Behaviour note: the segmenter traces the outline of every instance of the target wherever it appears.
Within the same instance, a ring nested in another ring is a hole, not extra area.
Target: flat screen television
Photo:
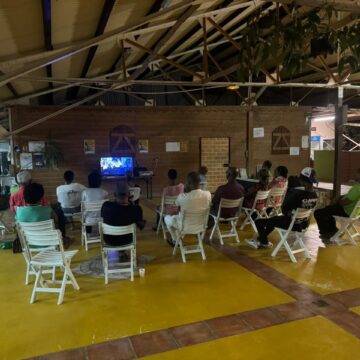
[[[133,163],[134,165],[133,157],[101,157],[100,160],[100,168],[102,176],[125,176],[128,171],[133,172]]]

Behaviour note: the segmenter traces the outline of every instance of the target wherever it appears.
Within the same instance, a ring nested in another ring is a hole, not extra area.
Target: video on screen
[[[125,176],[128,171],[133,172],[133,158],[131,157],[102,157],[100,160],[100,164],[101,174],[104,176]]]

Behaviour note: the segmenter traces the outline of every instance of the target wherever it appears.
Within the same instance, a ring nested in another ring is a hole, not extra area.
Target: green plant
[[[46,142],[45,152],[44,154],[45,158],[46,166],[53,169],[57,169],[60,164],[64,161],[64,158],[60,147],[57,142],[49,138]]]

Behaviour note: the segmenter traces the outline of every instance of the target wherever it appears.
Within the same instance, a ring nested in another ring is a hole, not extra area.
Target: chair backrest
[[[107,200],[102,200],[100,201],[86,201],[81,203],[81,211],[82,221],[84,222],[87,215],[87,214],[94,213],[100,213],[103,203]]]
[[[129,190],[129,192],[132,197],[132,201],[136,201],[140,198],[141,188],[139,187],[130,187]]]
[[[70,205],[68,206],[71,207],[71,208],[79,206],[81,202],[82,191],[81,191],[70,190],[66,192],[67,200]]]
[[[240,213],[243,204],[244,198],[243,196],[242,198],[236,199],[229,199],[221,198],[220,201],[218,212],[218,217],[220,217],[221,213],[221,209],[232,209],[237,208],[236,215],[233,217],[237,217]]]
[[[54,230],[55,228],[54,221],[53,219],[49,219],[49,220],[38,222],[17,222],[17,226],[19,226],[22,231],[43,231]]]
[[[270,191],[269,196],[267,200],[267,207],[280,207],[282,204],[285,197],[286,191],[287,191],[287,187],[279,188],[281,187],[272,187]]]
[[[183,234],[195,234],[202,233],[206,231],[208,220],[210,208],[205,209],[188,211],[190,210],[184,210],[180,211],[180,223],[181,221],[180,232]]]
[[[39,246],[52,248],[59,247],[59,249],[62,254],[64,261],[64,256],[63,254],[64,250],[62,240],[62,236],[60,230],[44,230],[40,231],[36,230],[36,231],[29,230],[24,232],[24,237],[26,242],[29,247],[34,246]]]
[[[310,218],[311,218],[314,211],[315,207],[311,209],[298,208],[293,214],[291,223],[288,229],[291,231],[293,227],[296,222],[303,222],[307,221],[307,227],[303,229],[303,231],[307,229],[307,228],[310,224]]]
[[[270,190],[265,191],[261,190],[259,190],[256,194],[256,196],[253,205],[253,210],[255,209],[259,202],[262,203],[264,203],[264,207],[266,206],[266,202],[269,196],[270,192]]]
[[[124,226],[114,226],[106,224],[102,222],[99,222],[99,229],[101,241],[102,245],[106,245],[103,237],[104,235],[117,236],[126,235],[130,234],[133,236],[133,240],[134,246],[136,243],[136,225],[132,224]]]
[[[356,219],[360,218],[360,199],[355,206],[350,216],[351,219]]]
[[[165,195],[165,191],[164,189],[162,196],[161,205],[160,210],[162,214],[164,211],[164,207],[167,205],[175,205],[176,200],[178,197],[178,195],[174,196],[171,196]]]

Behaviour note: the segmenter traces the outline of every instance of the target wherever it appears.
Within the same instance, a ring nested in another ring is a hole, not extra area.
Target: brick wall
[[[219,185],[223,184],[225,180],[223,164],[229,163],[229,152],[230,138],[201,138],[201,165],[208,167],[207,181],[208,179],[208,191],[214,192]]]
[[[109,107],[80,106],[25,131],[15,137],[15,144],[27,146],[28,141],[45,140],[50,137],[58,143],[64,156],[64,162],[58,170],[44,169],[33,170],[33,177],[44,184],[47,195],[50,199],[55,199],[55,187],[63,182],[62,175],[65,170],[72,169],[76,172],[76,181],[86,184],[88,173],[99,165],[99,157],[109,154],[109,138],[110,130],[120,125],[126,125],[133,129],[138,139],[149,139],[149,152],[145,154],[137,154],[136,159],[140,166],[151,168],[155,156],[160,159],[154,179],[154,192],[159,195],[167,182],[167,172],[169,168],[177,168],[179,175],[179,179],[183,182],[187,173],[198,169],[200,165],[200,138],[230,138],[230,160],[232,165],[238,167],[246,167],[247,119],[247,108],[237,106],[225,107]],[[305,151],[295,159],[287,155],[270,156],[270,141],[268,137],[272,127],[285,124],[292,133],[294,143],[298,144],[302,134],[306,134],[305,114],[310,108],[268,107],[258,107],[254,112],[254,123],[258,126],[264,125],[266,138],[253,141],[250,137],[249,152],[254,157],[249,160],[250,171],[255,170],[256,163],[270,157],[276,165],[282,164],[290,166],[291,172],[296,173],[309,162]],[[39,119],[59,109],[59,107],[44,106],[38,107],[18,106],[11,109],[14,130]],[[181,142],[186,144],[185,151],[177,152],[165,152],[165,142]],[[92,155],[84,155],[84,139],[94,139],[96,143],[96,153]],[[108,191],[113,192],[115,187],[115,180],[106,180],[103,185]],[[217,184],[220,180],[221,172],[225,180],[224,169],[217,169]],[[225,161],[217,161],[222,165]]]

